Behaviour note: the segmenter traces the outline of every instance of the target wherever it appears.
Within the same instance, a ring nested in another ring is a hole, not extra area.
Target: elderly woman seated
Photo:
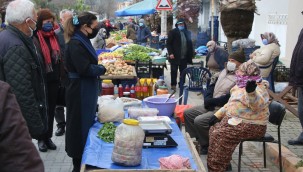
[[[251,60],[241,64],[236,73],[236,84],[230,91],[231,96],[228,102],[212,116],[209,122],[210,125],[214,125],[210,130],[210,138],[207,162],[209,171],[214,172],[220,172],[225,170],[232,158],[232,155],[235,149],[241,140],[261,137],[265,135],[269,112],[268,105],[269,107],[269,96],[267,92],[268,82],[263,80],[260,74],[260,70],[256,64]],[[214,124],[220,120],[220,123]]]
[[[275,58],[277,58],[280,54],[280,46],[279,42],[274,33],[270,32],[266,32],[263,34],[261,34],[261,38],[264,45],[260,48],[256,50],[249,56],[259,67],[261,71],[261,75],[264,79],[265,78],[269,77],[273,65],[272,65]]]

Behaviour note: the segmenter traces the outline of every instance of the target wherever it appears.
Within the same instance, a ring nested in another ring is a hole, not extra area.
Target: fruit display
[[[109,60],[115,60],[122,59],[123,57],[123,53],[120,51],[121,52],[117,51],[113,51],[115,52],[110,52],[102,53],[98,55],[98,61]]]
[[[118,75],[126,76],[129,75],[133,75],[133,66],[127,65],[124,61],[120,60],[118,60],[113,63],[109,63],[109,62],[104,64],[104,66],[107,70],[108,71],[104,74],[109,76]]]

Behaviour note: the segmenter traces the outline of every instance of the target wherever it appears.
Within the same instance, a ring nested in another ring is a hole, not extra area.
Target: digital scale
[[[157,148],[174,147],[178,146],[178,145],[169,134],[171,134],[172,130],[171,126],[165,121],[140,121],[139,125],[140,125],[143,130],[144,130],[145,134],[144,142],[143,147],[146,148]]]

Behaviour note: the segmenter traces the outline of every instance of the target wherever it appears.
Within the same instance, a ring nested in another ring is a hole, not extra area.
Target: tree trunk
[[[248,38],[249,35],[252,29],[252,26],[254,18],[254,11],[240,10],[233,10],[229,11],[222,11],[221,14],[220,21],[225,34],[227,36],[228,40],[228,50],[230,54],[232,47],[232,41],[239,39]]]

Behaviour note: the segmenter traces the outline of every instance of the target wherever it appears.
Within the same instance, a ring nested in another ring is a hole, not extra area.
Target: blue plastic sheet
[[[156,11],[157,0],[145,0],[140,2],[139,2],[129,6],[123,9],[116,11],[115,10],[115,15],[118,16],[133,16],[149,14],[154,14]]]
[[[90,129],[87,141],[82,158],[82,164],[85,164],[101,168],[110,169],[159,169],[160,165],[158,159],[162,157],[167,157],[174,154],[177,154],[183,157],[186,157],[190,159],[192,169],[198,169],[195,163],[189,148],[182,133],[181,132],[176,123],[174,119],[171,127],[173,128],[173,132],[171,134],[172,138],[178,143],[178,147],[168,148],[142,148],[142,161],[140,166],[132,167],[127,167],[118,165],[113,163],[111,159],[113,149],[114,145],[113,143],[107,143],[98,138],[97,135],[98,132],[103,125],[97,121]],[[117,125],[119,123],[114,123]]]

